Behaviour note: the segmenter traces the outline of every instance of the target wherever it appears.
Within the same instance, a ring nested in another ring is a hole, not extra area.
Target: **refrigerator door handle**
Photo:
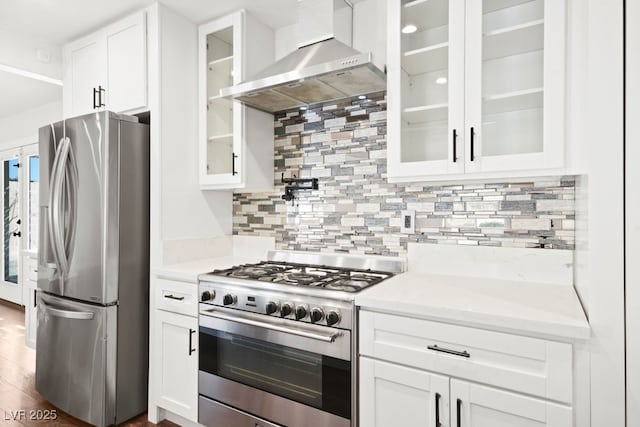
[[[78,175],[76,162],[69,140],[69,145],[68,156],[63,156],[61,169],[64,171],[64,176],[65,180],[64,185],[64,205],[68,214],[68,221],[65,225],[65,212],[64,207],[61,213],[61,228],[63,231],[62,247],[64,259],[68,270],[72,251],[72,247],[75,236],[76,227],[76,216],[77,200],[76,193],[78,185]]]
[[[57,233],[57,227],[53,225],[56,224],[56,219],[54,214],[57,196],[56,191],[58,178],[60,158],[61,159],[60,153],[63,145],[61,140],[59,144],[57,145],[54,158],[51,169],[50,180],[51,183],[49,195],[49,203],[47,219],[49,231],[49,237],[51,241],[51,248],[55,263],[55,267],[59,270],[61,269],[60,255],[58,251],[57,238],[56,231]]]
[[[70,139],[65,136],[61,141],[57,155],[58,161],[52,182],[50,197],[50,212],[53,247],[63,278],[68,274],[68,261],[66,251],[64,245],[64,217],[63,210],[64,186],[66,170],[66,161],[69,154],[70,144]]]
[[[44,310],[53,316],[63,318],[70,319],[87,320],[91,320],[94,316],[94,312],[81,311],[65,310],[54,307],[44,302],[42,299],[40,302],[44,308]]]

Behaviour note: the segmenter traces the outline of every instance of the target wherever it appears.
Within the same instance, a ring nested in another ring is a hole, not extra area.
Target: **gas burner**
[[[282,276],[283,281],[291,283],[295,285],[309,285],[318,280],[319,278],[318,276],[305,273],[290,272],[290,273],[286,272]]]
[[[388,272],[332,267],[322,265],[302,264],[270,261],[234,267],[224,270],[217,270],[210,274],[236,278],[298,286],[307,286],[322,289],[354,293],[394,275]]]

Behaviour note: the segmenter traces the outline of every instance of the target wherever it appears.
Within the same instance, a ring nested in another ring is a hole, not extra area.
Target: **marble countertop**
[[[356,296],[356,304],[364,309],[463,324],[497,330],[565,339],[588,339],[590,335],[590,327],[573,286],[538,283],[527,283],[489,278],[476,278],[409,272],[394,276],[377,285],[363,291]]]
[[[209,272],[215,269],[225,269],[237,265],[251,263],[255,263],[262,260],[258,258],[231,256],[223,256],[219,257],[200,259],[188,262],[175,264],[166,265],[152,270],[152,273],[159,277],[179,281],[193,283],[197,283],[199,275]]]

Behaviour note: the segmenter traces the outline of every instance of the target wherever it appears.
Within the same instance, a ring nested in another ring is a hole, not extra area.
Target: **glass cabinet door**
[[[240,82],[241,77],[238,33],[239,29],[237,19],[230,18],[217,21],[201,31],[200,37],[202,62],[201,66],[204,71],[201,81],[206,101],[206,114],[201,125],[204,150],[201,155],[201,184],[215,184],[239,182],[239,173],[240,165],[238,161],[241,141],[240,128],[242,107],[236,102],[230,99],[220,97],[220,90]]]
[[[220,98],[219,93],[220,89],[233,85],[233,28],[226,29],[207,35],[207,95],[208,99],[207,110],[208,117],[207,124],[207,173],[215,175],[232,173],[233,137],[233,100]]]
[[[390,6],[390,23],[393,27],[390,38],[396,37],[397,43],[391,40],[390,49],[394,44],[399,46],[398,58],[399,68],[391,64],[388,95],[391,113],[400,115],[394,118],[401,124],[394,137],[399,138],[399,152],[390,154],[402,168],[398,174],[417,175],[463,172],[462,151],[462,139],[464,116],[464,36],[464,0],[403,0]]]
[[[557,110],[558,104],[562,105],[562,89],[556,91],[558,83],[562,87],[563,69],[552,71],[554,66],[564,63],[563,50],[563,33],[551,27],[555,27],[558,15],[563,16],[562,5],[564,0],[467,0],[468,31],[467,36],[467,87],[469,154],[467,160],[467,171],[478,171],[539,168],[552,165],[557,159],[546,160],[550,152],[550,143],[561,146],[563,135],[552,135],[546,131],[555,127],[552,123],[563,120],[563,109]],[[551,35],[560,35],[560,39],[550,39]]]

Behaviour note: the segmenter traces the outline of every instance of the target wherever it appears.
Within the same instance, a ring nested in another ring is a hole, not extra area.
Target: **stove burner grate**
[[[315,265],[268,261],[259,263],[242,265],[223,270],[214,270],[211,274],[236,278],[269,282],[298,286],[306,286],[346,292],[357,292],[369,286],[376,284],[385,279],[391,277],[393,273],[379,271],[363,270]]]

